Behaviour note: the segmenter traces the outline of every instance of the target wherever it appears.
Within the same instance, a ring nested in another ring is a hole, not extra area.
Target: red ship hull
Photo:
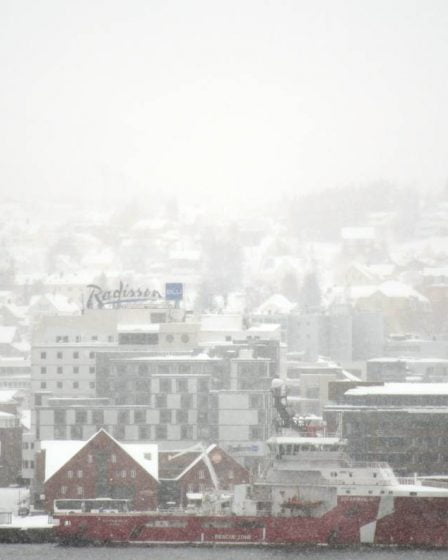
[[[68,544],[110,543],[137,544],[168,544],[279,545],[357,545],[361,544],[448,548],[448,498],[394,497],[388,512],[380,506],[380,497],[339,497],[337,506],[321,517],[303,516],[285,517],[215,516],[147,513],[97,514],[71,514],[54,516],[60,521],[55,530],[59,541]]]

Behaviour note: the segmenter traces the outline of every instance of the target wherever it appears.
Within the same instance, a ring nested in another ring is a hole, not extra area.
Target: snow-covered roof
[[[349,240],[371,240],[375,239],[375,231],[374,227],[343,227],[341,230],[341,235],[342,239]]]
[[[158,444],[138,443],[127,443],[125,444],[120,444],[123,449],[147,472],[151,474],[157,481],[158,477]]]
[[[361,379],[357,376],[350,372],[344,369],[342,369],[342,374],[345,379],[352,381],[361,381]]]
[[[129,361],[167,361],[201,361],[206,360],[215,361],[220,359],[220,358],[203,353],[192,355],[180,355],[178,354],[166,355],[144,356],[125,358]],[[119,359],[115,360],[119,362]]]
[[[16,335],[17,329],[16,327],[8,326],[0,326],[0,343],[3,344],[11,344],[13,341]]]
[[[346,392],[346,395],[354,396],[381,395],[448,395],[448,383],[385,383],[387,384],[376,386],[361,386],[351,389]]]
[[[448,267],[425,267],[423,270],[423,276],[428,277],[448,277]]]
[[[330,295],[330,300],[335,302],[349,298],[348,299],[354,302],[361,299],[366,299],[378,294],[382,295],[387,298],[411,299],[415,299],[423,303],[428,303],[428,299],[419,292],[410,286],[398,281],[387,281],[377,285],[355,285],[347,287],[337,286],[332,289]]]
[[[377,290],[387,297],[394,298],[414,298],[419,300],[423,302],[428,302],[428,299],[416,290],[413,288],[401,282],[395,281],[389,281],[382,283]]]
[[[41,449],[45,451],[45,482],[58,471],[77,453],[89,443],[102,431],[104,432],[136,462],[147,472],[157,480],[158,478],[158,444],[139,443],[125,444],[119,442],[104,430],[95,433],[88,441],[70,440],[50,440],[41,442]]]
[[[22,410],[20,414],[20,417],[21,423],[26,429],[30,429],[31,427],[31,410]]]
[[[261,324],[254,326],[250,327],[247,331],[248,333],[263,332],[274,332],[280,329],[281,325],[277,323],[261,323]]]
[[[265,315],[266,314],[287,314],[291,312],[297,305],[296,303],[292,302],[287,298],[281,294],[273,294],[255,310],[255,314]]]
[[[16,397],[18,392],[18,389],[14,389],[12,390],[0,390],[0,403],[7,403],[11,401],[15,400]]]
[[[80,313],[80,306],[75,303],[65,296],[61,294],[55,294],[47,293],[47,294],[35,296],[31,297],[30,306],[31,308],[40,306],[46,302],[49,303],[58,313],[75,314]]]
[[[69,460],[86,445],[87,441],[69,440],[50,440],[41,442],[41,450],[45,450],[45,472],[44,477],[46,481],[54,475]]]

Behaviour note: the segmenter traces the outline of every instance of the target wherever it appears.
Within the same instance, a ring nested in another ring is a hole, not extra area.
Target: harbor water
[[[295,548],[209,547],[205,548],[187,547],[77,547],[65,547],[49,544],[31,545],[2,544],[0,548],[0,560],[444,560],[446,556],[446,550],[441,550],[358,548],[331,549],[323,547],[309,548]]]

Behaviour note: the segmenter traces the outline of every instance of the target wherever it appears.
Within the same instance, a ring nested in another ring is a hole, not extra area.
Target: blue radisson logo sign
[[[183,299],[183,284],[181,283],[166,283],[165,288],[165,299],[168,300],[175,301],[179,301]]]
[[[120,281],[118,288],[114,290],[105,290],[100,286],[94,284],[90,284],[86,287],[90,290],[86,304],[87,308],[122,307],[122,305],[140,303],[163,300],[163,296],[156,290],[128,287],[130,286]]]

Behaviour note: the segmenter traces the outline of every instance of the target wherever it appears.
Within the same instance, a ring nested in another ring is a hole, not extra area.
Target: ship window
[[[207,521],[203,522],[203,528],[221,529],[230,528],[234,528],[234,522],[231,520],[210,520],[212,521]]]
[[[380,494],[385,494],[385,492],[386,491],[382,490],[381,489]]]
[[[350,490],[346,490],[346,494],[350,494],[352,492]]]
[[[410,492],[409,495],[412,496],[416,496],[419,494],[416,492]]]
[[[161,527],[165,528],[169,527],[176,528],[186,528],[187,526],[187,521],[180,520],[176,519],[172,520],[160,519],[155,519],[157,520],[152,520],[147,522],[144,527],[156,527],[161,528]]]
[[[388,493],[389,495],[393,495],[393,491],[389,491]]]
[[[371,494],[374,492],[371,490],[369,490],[368,493]]]

